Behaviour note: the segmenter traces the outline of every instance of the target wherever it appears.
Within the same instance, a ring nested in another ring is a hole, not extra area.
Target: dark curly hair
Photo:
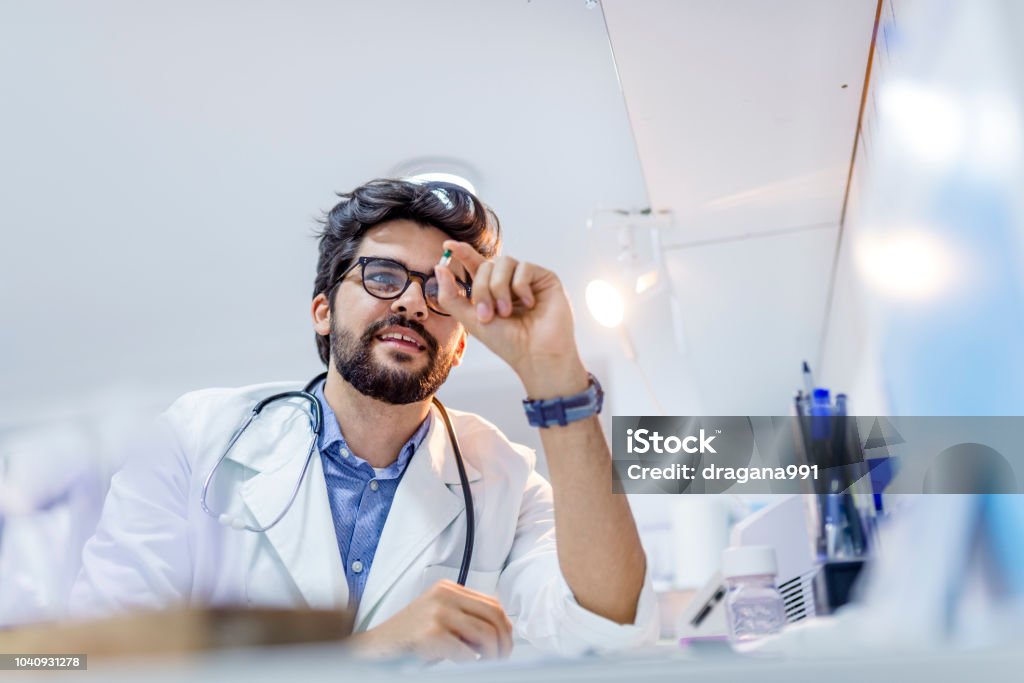
[[[448,182],[392,179],[375,179],[347,193],[338,193],[342,200],[326,213],[321,221],[322,230],[318,232],[319,252],[313,295],[326,294],[332,311],[336,279],[351,263],[366,232],[374,226],[391,220],[404,219],[439,229],[452,239],[469,243],[485,257],[493,257],[500,249],[500,224],[496,214],[473,194],[459,186]],[[327,365],[329,361],[330,346],[328,336],[315,334],[316,343],[321,360]]]

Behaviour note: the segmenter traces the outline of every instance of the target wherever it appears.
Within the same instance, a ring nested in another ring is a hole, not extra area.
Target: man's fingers
[[[506,658],[510,656],[512,652],[514,643],[513,634],[513,628],[510,620],[502,609],[502,628],[497,629],[499,657]]]
[[[490,291],[494,301],[495,310],[500,317],[508,317],[512,312],[512,298],[511,281],[518,262],[510,257],[500,257],[495,261],[490,277]]]
[[[527,308],[533,308],[535,301],[532,290],[531,283],[533,276],[533,267],[530,263],[521,262],[516,265],[514,274],[512,278],[511,289]]]
[[[484,622],[491,631],[483,631],[490,634],[491,642],[496,643],[498,657],[507,657],[513,649],[512,624],[498,600],[491,596],[465,587],[448,580],[443,580],[434,584],[429,590],[433,600],[449,609],[444,612],[447,622],[456,623],[450,613],[457,612],[464,614],[467,618],[471,618]],[[460,619],[457,623],[468,629],[472,628],[472,623]],[[479,634],[479,630],[472,631]]]
[[[489,322],[493,318],[494,310],[494,301],[490,286],[494,265],[493,261],[485,261],[477,267],[472,290],[472,301],[475,307],[477,318],[483,323]]]
[[[488,260],[467,243],[453,240],[445,240],[441,246],[445,249],[451,249],[454,257],[460,261],[465,266],[471,277],[475,280],[477,277],[477,270],[481,264]]]
[[[489,622],[457,608],[453,608],[446,613],[444,620],[445,626],[470,645],[482,656],[488,658],[496,658],[504,656],[497,628]]]
[[[499,647],[504,656],[511,652],[513,643],[511,622],[498,601],[491,597],[457,585],[452,592],[454,604],[464,611],[491,624],[495,628],[498,635]]]
[[[502,608],[501,613],[503,628],[499,629],[498,633],[499,637],[499,646],[503,652],[502,657],[507,657],[511,655],[514,646],[513,627],[512,622]]]
[[[458,293],[454,275],[448,266],[437,265],[434,272],[438,282],[438,300],[445,312],[449,313],[465,326],[471,333],[475,328],[476,315],[471,300]]]
[[[464,642],[455,634],[450,632],[433,639],[426,653],[428,659],[435,661],[446,659],[457,662],[473,661],[477,660],[477,654],[471,646]]]

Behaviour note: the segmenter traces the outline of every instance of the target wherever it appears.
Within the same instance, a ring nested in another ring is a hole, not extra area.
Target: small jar
[[[724,549],[722,556],[722,574],[726,581],[727,593],[724,600],[730,639],[733,643],[742,643],[779,632],[786,622],[783,600],[776,586],[777,563],[774,548],[770,546],[743,546]]]

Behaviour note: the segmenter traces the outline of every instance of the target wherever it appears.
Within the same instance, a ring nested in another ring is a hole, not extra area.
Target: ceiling
[[[680,305],[685,336],[683,362],[658,347],[643,355],[669,414],[786,414],[792,392],[799,384],[800,363],[817,356],[876,8],[875,0],[824,3],[810,0],[699,2],[664,0],[605,0],[602,4],[652,209],[672,212],[675,224],[664,237],[667,264]],[[695,383],[696,392],[680,392],[680,377]],[[652,333],[648,330],[633,330],[634,336]]]
[[[591,322],[582,303],[586,280],[611,266],[585,221],[599,208],[669,208],[675,216],[666,259],[684,313],[684,354],[665,332],[666,308],[655,299],[633,315],[630,331],[660,403],[669,412],[769,413],[782,409],[802,358],[816,352],[874,13],[874,2],[606,0],[593,11],[581,0],[220,2],[137,3],[42,0],[0,8],[0,80],[7,103],[0,128],[0,194],[5,242],[0,310],[10,334],[0,339],[5,422],[32,418],[39,400],[73,410],[113,389],[150,395],[158,403],[194,387],[305,377],[318,371],[307,314],[315,255],[314,220],[338,192],[420,157],[449,156],[476,170],[478,191],[501,215],[508,253],[549,266],[561,274],[575,305],[583,355],[607,364],[613,413],[648,413],[655,405],[635,368],[623,357],[616,336]],[[480,378],[508,374],[485,349],[471,349],[450,390],[480,386]]]

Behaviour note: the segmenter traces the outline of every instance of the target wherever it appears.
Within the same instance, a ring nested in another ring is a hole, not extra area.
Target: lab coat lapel
[[[283,517],[276,525],[264,532],[310,608],[337,608],[347,606],[348,589],[338,547],[319,451],[314,447],[307,471],[301,476],[312,435],[304,403],[298,402],[293,408],[285,405],[256,420],[250,428],[260,432],[245,440],[248,448],[260,448],[264,454],[261,458],[247,457],[241,438],[231,456],[232,460],[263,465],[263,469],[255,467],[260,472],[242,485],[241,496],[260,526],[267,526],[285,509],[299,476],[303,478],[294,502]]]
[[[411,459],[398,488],[378,544],[356,619],[357,629],[364,629],[378,604],[425,549],[450,525],[458,518],[465,507],[461,488],[448,486],[459,482],[454,455],[443,420],[437,408],[431,406],[433,416],[428,433]],[[473,481],[479,478],[479,473],[466,461],[468,479]]]

